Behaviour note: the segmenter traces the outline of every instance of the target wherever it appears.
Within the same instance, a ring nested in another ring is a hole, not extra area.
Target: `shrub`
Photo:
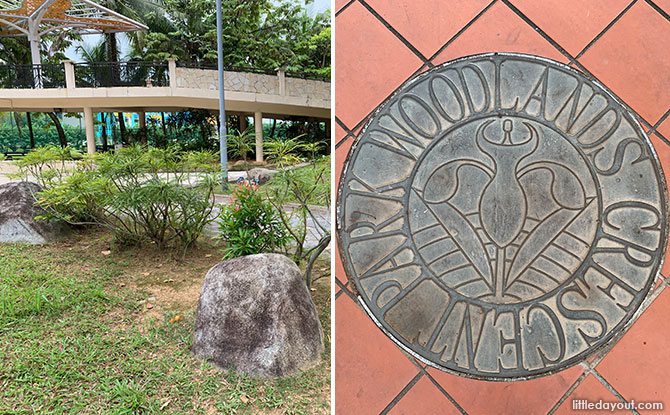
[[[21,169],[31,169],[38,174],[38,181],[44,184],[44,190],[37,194],[39,204],[51,215],[75,224],[92,224],[106,227],[113,232],[117,241],[124,243],[155,243],[158,247],[175,246],[187,248],[199,237],[207,223],[213,220],[210,216],[214,205],[213,193],[216,183],[213,165],[215,154],[207,152],[181,152],[174,148],[159,149],[134,146],[129,148],[85,158],[58,180],[48,179],[54,173],[49,169],[36,169],[36,165],[47,164],[45,157],[36,159],[36,164],[23,165]]]
[[[287,247],[286,252],[299,266],[304,260],[308,260],[304,277],[308,288],[312,283],[311,270],[317,258],[330,245],[331,235],[329,228],[321,222],[318,216],[313,210],[313,204],[324,204],[327,208],[330,200],[330,169],[329,156],[320,161],[299,169],[285,169],[276,174],[271,182],[272,186],[268,190],[269,201],[275,208],[278,213],[282,227],[290,236],[294,243]],[[305,245],[309,233],[318,238],[318,244],[307,249]],[[288,203],[294,203],[298,205],[289,210],[282,206]],[[313,227],[307,225],[311,220]]]
[[[235,190],[233,204],[226,206],[221,212],[219,224],[221,233],[220,240],[226,243],[223,253],[225,259],[265,252],[273,252],[285,247],[288,242],[288,235],[280,220],[279,216],[270,203],[266,202],[256,189],[251,187],[241,186]]]

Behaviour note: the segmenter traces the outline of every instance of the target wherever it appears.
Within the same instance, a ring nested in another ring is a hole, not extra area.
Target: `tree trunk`
[[[27,111],[26,115],[27,119],[27,123],[29,131],[30,147],[31,149],[35,148],[35,143],[33,131],[32,120],[31,113]]]
[[[146,114],[144,111],[140,111],[139,113],[138,111],[139,125],[139,137],[142,145],[146,146],[148,143],[148,133],[146,123]]]
[[[166,146],[167,142],[167,133],[165,117],[165,113],[163,112],[161,112],[162,129],[163,135],[163,139],[161,143],[162,144]]]
[[[277,122],[276,118],[274,118],[270,134],[269,133],[270,138],[274,138],[274,135],[276,126],[276,122]]]
[[[13,115],[15,123],[16,124],[19,136],[19,139],[23,138],[22,137],[22,131],[20,125],[20,120],[19,116],[17,112],[13,112]]]
[[[124,146],[126,146],[130,144],[127,133],[124,116],[122,112],[119,112],[118,115],[119,128],[121,137],[121,140]]]
[[[61,147],[64,148],[68,145],[66,137],[59,118],[58,118],[54,112],[49,112],[46,114],[48,114],[55,126],[57,130]]]
[[[102,125],[101,138],[103,148],[103,152],[109,151],[108,150],[108,145],[107,128],[107,124],[106,122],[107,118],[107,114],[105,113],[101,113],[100,112]]]

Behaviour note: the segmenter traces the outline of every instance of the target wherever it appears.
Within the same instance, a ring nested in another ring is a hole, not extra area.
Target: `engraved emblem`
[[[353,147],[345,165],[339,189],[337,213],[338,243],[348,277],[354,281],[368,312],[395,342],[431,365],[473,377],[491,379],[518,379],[548,374],[578,362],[619,334],[635,313],[653,283],[667,245],[666,219],[667,201],[665,182],[655,153],[640,126],[607,91],[568,67],[545,59],[515,54],[486,54],[458,60],[432,70],[405,84],[378,110]]]

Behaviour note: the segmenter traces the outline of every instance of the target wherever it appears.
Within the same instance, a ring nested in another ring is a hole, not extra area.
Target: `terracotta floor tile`
[[[335,19],[336,30],[335,43],[336,66],[335,77],[337,99],[335,104],[336,114],[347,126],[354,126],[377,106],[423,64],[421,60],[359,3],[354,3]]]
[[[337,143],[341,141],[345,136],[346,134],[346,132],[336,121],[335,126],[335,143]]]
[[[341,173],[343,166],[345,160],[349,152],[349,151],[355,140],[353,138],[349,138],[338,147],[335,151],[336,166],[335,171],[335,180],[336,192],[339,187]]]
[[[346,284],[348,280],[343,268],[341,259],[339,253],[339,247],[337,243],[334,244],[335,266],[335,276],[342,284]]]
[[[654,0],[654,3],[660,7],[664,12],[670,14],[670,0]]]
[[[668,317],[670,313],[670,291],[666,288],[601,362],[595,369],[626,399],[641,402],[649,402],[662,401],[666,405],[670,404],[667,400],[670,389],[670,354],[666,351],[670,350],[670,321]],[[639,413],[655,413],[659,415],[659,411],[641,411]]]
[[[455,415],[461,414],[456,407],[440,392],[430,379],[424,376],[412,388],[390,411],[388,415],[409,415],[426,414]]]
[[[527,381],[507,382],[487,382],[463,378],[434,369],[428,371],[463,409],[470,415],[488,415],[492,414],[505,415],[531,415],[546,414],[564,394],[583,372],[582,367],[578,365],[553,375]]]
[[[656,134],[651,134],[650,139],[657,153],[667,181],[670,179],[670,146],[661,140]],[[668,249],[666,252],[666,259],[661,270],[662,275],[666,276],[670,275],[670,257],[668,257],[668,253],[670,253],[670,243]],[[669,190],[670,188],[670,181],[669,183]]]
[[[599,411],[585,411],[578,406],[574,406],[573,401],[584,400],[595,403],[601,400],[604,402],[619,402],[619,399],[612,393],[598,380],[592,375],[588,375],[580,385],[574,390],[554,413],[556,415],[574,415],[578,413],[590,414],[594,414]],[[614,415],[630,415],[632,412],[628,410],[615,410],[614,412],[606,411]]]
[[[488,10],[438,56],[433,60],[434,64],[442,63],[462,56],[487,52],[513,52],[528,53],[547,57],[562,62],[567,62],[566,58],[555,48],[504,4],[500,2],[494,5]]]
[[[335,13],[339,12],[342,7],[343,7],[351,1],[352,0],[335,0],[334,3],[334,7]]]
[[[629,4],[631,0],[611,0],[607,1],[593,0],[579,0],[575,1],[555,0],[510,0],[516,7],[554,40],[574,57],[623,10]]]
[[[654,124],[670,106],[670,56],[667,52],[670,47],[670,23],[645,2],[638,2],[579,59],[583,65],[650,123]]]
[[[343,415],[378,415],[391,401],[411,380],[419,371],[352,301],[348,296],[342,295],[335,302],[335,326],[335,413]]]
[[[670,118],[669,116],[666,120],[657,127],[657,131],[661,134],[667,139],[670,139]]]
[[[487,0],[453,0],[448,2],[436,1],[424,1],[402,0],[390,2],[386,0],[367,0],[368,4],[376,10],[386,21],[427,58],[431,56],[483,9],[491,1]]]

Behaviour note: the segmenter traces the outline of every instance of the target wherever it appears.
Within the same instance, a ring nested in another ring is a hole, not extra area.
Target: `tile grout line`
[[[335,13],[335,17],[337,17],[353,3],[357,0],[351,0],[343,6],[337,11]]]
[[[355,139],[356,138],[355,131],[361,128],[366,125],[373,115],[383,103],[384,103],[409,80],[415,78],[419,73],[423,72],[425,64],[422,63],[420,67],[414,72],[400,83],[392,92],[382,99],[381,103],[373,108],[370,112],[361,119],[351,130],[351,137]],[[336,144],[336,149],[338,148],[346,141],[346,137]]]
[[[431,381],[438,390],[451,402],[462,415],[468,415],[467,413],[456,401],[432,376],[425,368],[421,368],[427,378],[431,380]]]
[[[550,410],[546,415],[553,415],[558,408],[562,405],[577,387],[584,381],[588,374],[588,368],[584,368],[584,372],[580,376],[566,391],[563,395],[554,406]]]
[[[590,373],[607,389],[617,397],[623,404],[628,402],[609,382],[595,369],[589,369]],[[630,410],[636,415],[640,415],[639,412],[634,409]]]
[[[387,405],[380,413],[380,415],[386,415],[415,385],[426,373],[419,371],[415,376]]]
[[[629,328],[630,329],[651,305],[657,298],[666,287],[663,283],[658,288],[654,289],[648,297],[644,300],[639,309],[641,310],[640,314],[633,320],[632,319]],[[625,335],[625,332],[624,335],[617,339],[602,350],[598,353],[595,359],[591,362],[585,362],[588,366],[588,370],[595,370],[598,364],[600,364],[619,342]],[[666,283],[667,286],[667,280]]]
[[[523,13],[515,6],[508,0],[501,0],[509,9],[530,26],[530,27],[547,41],[562,54],[570,60],[575,58],[557,42],[552,38],[542,29]]]
[[[506,5],[535,31],[567,58],[581,71],[606,88],[607,91],[618,97],[618,95],[614,94],[606,84],[601,81],[582,64],[547,34],[537,25],[532,20],[526,16],[509,1],[511,0],[500,0]],[[642,123],[651,126],[652,124],[650,123],[636,111],[629,106],[623,99],[619,98],[619,99],[626,109],[631,113]],[[664,139],[669,145],[670,142]]]
[[[351,134],[352,132],[352,130],[347,127],[343,121],[338,118],[340,117],[335,116],[335,122],[346,132],[344,133]],[[355,0],[351,0],[353,1]]]
[[[645,0],[646,3],[651,7],[665,19],[669,21],[670,21],[670,15],[667,13],[660,7],[650,0]]]
[[[670,117],[670,108],[669,110],[665,112],[657,122],[647,131],[647,135],[649,135],[656,132],[657,128],[666,120],[669,115]]]
[[[421,57],[424,62],[419,68],[402,82],[401,85],[416,76],[424,70],[424,65],[429,66],[429,68],[433,67],[432,61],[471,26],[487,11],[499,0],[493,0],[474,17],[467,23],[450,39],[436,52],[429,58]],[[375,112],[378,107],[377,106],[360,120],[352,129],[348,130],[353,138],[355,138],[354,132],[367,123],[371,115]],[[335,149],[339,148],[342,144],[349,137],[345,137],[336,144]],[[388,95],[381,101],[382,103],[388,99],[398,88],[396,88],[392,93]],[[336,121],[340,126],[344,128],[344,124],[336,117]],[[403,37],[398,39],[402,41]],[[363,4],[363,0],[361,0],[361,4]],[[385,23],[381,20],[382,23]]]
[[[358,304],[358,300],[350,290],[346,288],[346,286],[341,284],[336,277],[336,286],[337,284],[340,288],[341,289],[340,294],[343,293],[345,294],[357,304]]]
[[[337,150],[342,145],[349,139],[354,139],[355,137],[355,135],[351,133],[350,134],[346,134],[341,140],[336,143],[335,144],[335,149]]]
[[[438,56],[459,37],[478,20],[481,16],[491,8],[498,0],[493,0],[476,15],[467,23],[453,36],[442,46],[429,58],[430,62]]]
[[[569,65],[574,63],[586,53],[610,28],[621,19],[626,12],[635,4],[636,4],[638,0],[634,0],[626,6],[610,23],[589,42],[569,63]]]
[[[424,55],[410,42],[403,36],[373,8],[364,0],[358,0],[359,3],[365,8],[381,23],[402,43],[420,59],[423,61],[423,64],[431,66],[432,65]]]

